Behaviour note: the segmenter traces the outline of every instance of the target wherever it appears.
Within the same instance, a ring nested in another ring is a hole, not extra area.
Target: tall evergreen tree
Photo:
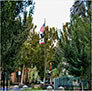
[[[23,9],[30,5],[33,5],[32,1],[27,2],[25,1],[26,2],[22,1],[13,1],[15,2],[9,1],[1,1],[1,47],[2,47],[1,51],[1,55],[2,69],[4,68],[4,69],[8,68],[10,72],[12,71],[14,67],[13,68],[14,62],[16,62],[17,61],[19,54],[18,55],[20,48],[20,47],[25,40],[26,40],[28,33],[28,31],[31,30],[26,27],[28,26],[23,24],[25,23],[23,23],[21,17],[18,18],[19,14],[24,12],[25,10]],[[31,14],[33,13],[31,12],[30,12]],[[26,17],[23,18],[26,19]],[[25,3],[27,4],[24,4]]]
[[[91,50],[91,31],[90,22],[91,24],[90,16],[92,11],[91,11],[90,7],[91,3],[90,1],[86,1],[87,5],[88,11],[89,14],[86,16],[83,15],[85,14],[81,11],[83,8],[78,7],[78,6],[79,5],[78,2],[81,2],[81,6],[85,1],[82,2],[77,0],[76,1],[73,6],[76,6],[76,7],[73,8],[73,12],[70,13],[72,14],[71,19],[70,26],[68,27],[65,25],[64,25],[61,39],[59,41],[59,50],[63,53],[58,55],[63,57],[62,61],[66,62],[66,63],[64,67],[65,67],[67,71],[68,69],[68,73],[75,76],[79,76],[82,79],[84,79],[90,83],[91,78],[90,78],[89,74],[90,76],[91,66],[91,55],[89,50]],[[82,16],[81,15],[81,18],[78,11],[79,9]],[[89,89],[91,89],[91,85],[89,83]],[[77,6],[76,3],[77,4],[78,4]]]

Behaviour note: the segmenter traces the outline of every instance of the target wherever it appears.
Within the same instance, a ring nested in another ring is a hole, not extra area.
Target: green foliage
[[[65,59],[64,61],[69,65],[66,65],[66,67],[69,72],[69,74],[76,76],[79,76],[83,78],[86,78],[87,76],[86,74],[90,71],[87,71],[91,69],[89,69],[90,67],[90,62],[91,64],[90,57],[90,53],[89,49],[90,51],[90,45],[91,47],[90,42],[90,21],[88,22],[83,23],[83,21],[78,17],[76,17],[76,23],[75,21],[72,25],[71,23],[70,30],[72,38],[71,40],[66,37],[65,36],[67,36],[67,35],[64,31],[65,37],[64,35],[63,40],[62,42],[60,39],[60,47],[63,52],[63,56]]]
[[[39,39],[39,34],[35,32],[35,30],[36,26],[33,26],[33,29],[30,30],[29,34],[27,39],[23,44],[20,51],[21,52],[20,54],[20,58],[18,62],[20,65],[20,66],[24,64],[25,64],[26,67],[31,67],[31,65],[36,66],[39,71],[39,74],[41,78],[43,78],[44,70],[44,48],[46,53],[45,55],[46,63],[46,68],[49,69],[49,62],[52,61],[53,57],[54,57],[54,53],[55,49],[54,42],[55,41],[57,36],[56,33],[55,28],[50,28],[50,30],[48,26],[46,26],[45,31],[45,44],[41,45],[39,43],[40,37]]]
[[[32,68],[29,68],[28,77],[29,84],[30,83],[33,81],[35,82],[40,79],[39,74],[38,76],[38,71],[36,67]]]
[[[50,28],[47,26],[45,29],[45,41],[46,55],[47,69],[49,69],[49,62],[52,61],[54,67],[56,64],[56,60],[54,60],[54,52],[55,54],[56,45],[55,45],[57,41],[56,42],[58,35],[57,37],[57,33],[54,27]]]
[[[57,68],[54,68],[52,72],[52,78],[54,81],[54,78],[59,77],[59,72]]]
[[[87,79],[88,81],[88,75],[86,74],[90,74],[91,60],[90,61],[91,57],[90,53],[91,47],[90,49],[91,45],[91,36],[90,21],[90,15],[89,15],[85,17],[84,16],[80,17],[81,16],[77,15],[77,11],[74,13],[76,13],[75,15],[71,17],[71,22],[69,23],[69,27],[67,24],[63,26],[63,30],[61,39],[59,40],[59,44],[58,49],[57,47],[58,53],[56,50],[55,58],[59,61],[57,62],[61,62],[61,66],[62,70],[64,67],[68,72],[70,75],[79,76],[83,79]],[[88,2],[87,1],[88,9],[89,9],[88,12],[90,12],[90,1],[88,6]],[[80,7],[77,7],[76,5],[76,7],[80,9]]]
[[[2,48],[1,51],[2,55],[1,57],[2,61],[1,59],[2,63],[2,68],[5,68],[6,70],[7,66],[9,70],[7,71],[11,72],[15,70],[14,69],[17,67],[14,67],[14,64],[16,64],[16,62],[18,59],[20,54],[19,53],[20,47],[27,38],[28,32],[31,29],[27,26],[29,25],[24,25],[22,21],[21,22],[21,17],[18,17],[21,12],[24,12],[24,8],[22,7],[25,7],[25,8],[29,5],[33,3],[31,2],[27,2],[29,3],[25,6],[24,3],[24,1],[19,1],[21,2],[16,1],[12,2],[13,1],[2,1],[1,4],[1,8],[2,6],[1,11],[1,44]],[[31,24],[30,26],[32,27],[32,22],[30,22]]]

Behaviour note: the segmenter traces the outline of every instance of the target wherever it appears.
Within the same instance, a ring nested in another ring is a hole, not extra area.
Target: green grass
[[[35,89],[30,88],[26,88],[20,91],[44,91],[46,90],[42,90],[40,87],[40,89],[34,88]]]
[[[25,89],[20,91],[47,91],[45,90],[39,90],[29,89]]]
[[[44,90],[20,90],[23,91],[46,91]]]

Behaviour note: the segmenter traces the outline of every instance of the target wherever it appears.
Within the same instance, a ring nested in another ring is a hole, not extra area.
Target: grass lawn
[[[31,90],[20,90],[23,91],[48,91],[46,90],[35,90],[29,89]]]
[[[45,90],[39,90],[41,89],[37,90],[37,89],[26,88],[20,91],[47,91]]]
[[[48,91],[46,90],[40,90],[28,88],[26,88],[20,91]],[[66,91],[73,91],[71,90],[63,90]],[[52,91],[54,91],[53,89]]]
[[[48,91],[46,90],[39,90],[29,89],[25,89],[20,91]],[[66,91],[73,91],[71,90],[63,90]],[[53,89],[52,91],[54,91]]]
[[[39,90],[29,89],[25,89],[20,91],[47,91],[45,90]]]

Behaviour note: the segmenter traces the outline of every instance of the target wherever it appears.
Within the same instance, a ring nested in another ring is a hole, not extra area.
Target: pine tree
[[[75,15],[74,13],[71,18],[70,27],[68,27],[68,33],[64,25],[63,30],[63,31],[61,39],[59,41],[59,47],[61,48],[58,48],[62,50],[59,50],[63,53],[61,54],[60,54],[63,58],[62,60],[67,63],[66,64],[64,67],[66,68],[67,71],[68,69],[68,73],[75,76],[79,76],[82,80],[84,79],[89,82],[90,80],[90,79],[89,75],[86,74],[90,74],[91,62],[90,58],[91,59],[90,51],[88,50],[91,50],[91,43],[90,45],[91,40],[91,36],[90,21],[91,23],[90,16],[91,12],[90,7],[90,2],[86,2],[88,6],[86,7],[88,7],[88,11],[89,15],[87,16],[83,16],[79,17],[81,16],[77,13],[79,11],[75,11]],[[78,9],[82,10],[83,9],[77,6]],[[89,85],[89,90],[91,87],[89,83]],[[75,2],[74,6],[76,6],[75,4],[77,3]],[[82,1],[81,5],[83,3]],[[75,8],[74,8],[75,10],[77,9]],[[80,13],[83,14],[83,12]],[[78,0],[77,2],[79,2]]]

